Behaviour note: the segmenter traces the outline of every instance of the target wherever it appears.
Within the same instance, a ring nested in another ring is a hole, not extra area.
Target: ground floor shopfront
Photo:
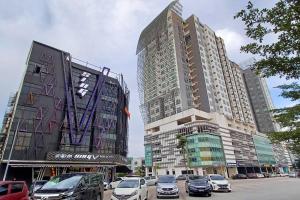
[[[116,174],[120,172],[124,173],[128,173],[131,171],[127,168],[126,163],[127,161],[125,157],[118,155],[103,155],[88,153],[81,154],[79,153],[55,152],[47,154],[47,160],[11,160],[9,161],[4,159],[0,165],[0,179],[11,180],[24,180],[29,184],[36,180],[47,180],[54,176],[66,173],[79,172],[99,172],[103,174],[103,179],[108,181],[112,181],[116,178]]]

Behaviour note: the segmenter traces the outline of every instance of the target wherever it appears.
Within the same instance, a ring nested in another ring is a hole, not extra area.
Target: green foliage
[[[246,35],[253,41],[246,45],[241,47],[241,51],[259,56],[261,59],[255,63],[253,68],[256,72],[264,77],[268,77],[277,75],[289,79],[300,79],[300,0],[280,0],[271,8],[258,9],[254,7],[253,3],[249,2],[246,8],[237,13],[234,17],[241,19],[245,24]],[[295,82],[291,84],[278,86],[282,91],[281,96],[290,99],[295,102],[294,106],[274,110],[274,118],[286,131],[271,133],[268,135],[273,143],[278,143],[283,141],[289,143],[289,149],[295,153],[300,155],[300,106],[299,102],[300,96],[300,84]],[[267,42],[276,40],[274,42]]]
[[[116,176],[119,177],[124,177],[128,175],[127,173],[117,173]]]
[[[145,175],[145,168],[141,166],[136,167],[136,168],[135,172],[136,170],[135,175],[141,176],[139,177],[144,177]]]
[[[178,141],[177,149],[181,149],[180,150],[183,156],[185,166],[187,169],[187,152],[186,148],[187,144],[187,140],[186,137],[180,134],[178,134],[177,133],[176,138]]]
[[[256,64],[254,68],[256,69],[258,73],[266,77],[277,75],[286,77],[288,79],[292,78],[297,79],[300,77],[300,13],[300,0],[281,0],[276,3],[274,7],[269,9],[266,8],[262,9],[254,8],[254,5],[249,1],[247,7],[236,14],[234,18],[240,18],[245,24],[246,35],[254,41],[241,47],[241,51],[259,56],[262,58]],[[268,43],[265,41],[270,41],[270,38],[277,38],[277,42]]]

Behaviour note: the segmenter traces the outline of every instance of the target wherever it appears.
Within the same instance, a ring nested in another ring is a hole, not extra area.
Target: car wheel
[[[208,195],[209,198],[211,196],[211,192],[207,193]]]
[[[155,197],[158,199],[160,199],[160,197],[158,196]]]

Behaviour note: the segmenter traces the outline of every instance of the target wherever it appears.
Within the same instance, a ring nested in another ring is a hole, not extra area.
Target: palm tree
[[[176,138],[178,141],[177,150],[178,148],[183,156],[184,163],[186,170],[187,174],[188,173],[187,162],[187,148],[186,150],[187,141],[186,137],[180,134],[178,134],[177,133]]]

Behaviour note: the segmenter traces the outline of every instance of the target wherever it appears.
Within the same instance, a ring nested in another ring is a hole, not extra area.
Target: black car
[[[203,176],[195,176],[193,177],[189,176],[189,177],[186,181],[185,187],[186,185],[186,191],[189,195],[190,196],[196,194],[200,194],[208,196],[211,196],[212,189],[211,186],[208,181],[207,177]]]
[[[247,175],[243,174],[236,174],[232,176],[232,179],[247,179]]]
[[[47,180],[41,180],[33,182],[31,186],[30,187],[29,191],[29,195],[32,196],[34,192],[41,188],[46,182],[47,184]]]
[[[186,180],[186,175],[180,175],[176,177],[176,180]]]
[[[57,176],[53,177],[44,185],[34,193],[33,198],[34,200],[51,199],[68,199],[85,200],[103,200],[103,189],[102,174],[96,173],[70,173],[68,174],[64,174]]]

